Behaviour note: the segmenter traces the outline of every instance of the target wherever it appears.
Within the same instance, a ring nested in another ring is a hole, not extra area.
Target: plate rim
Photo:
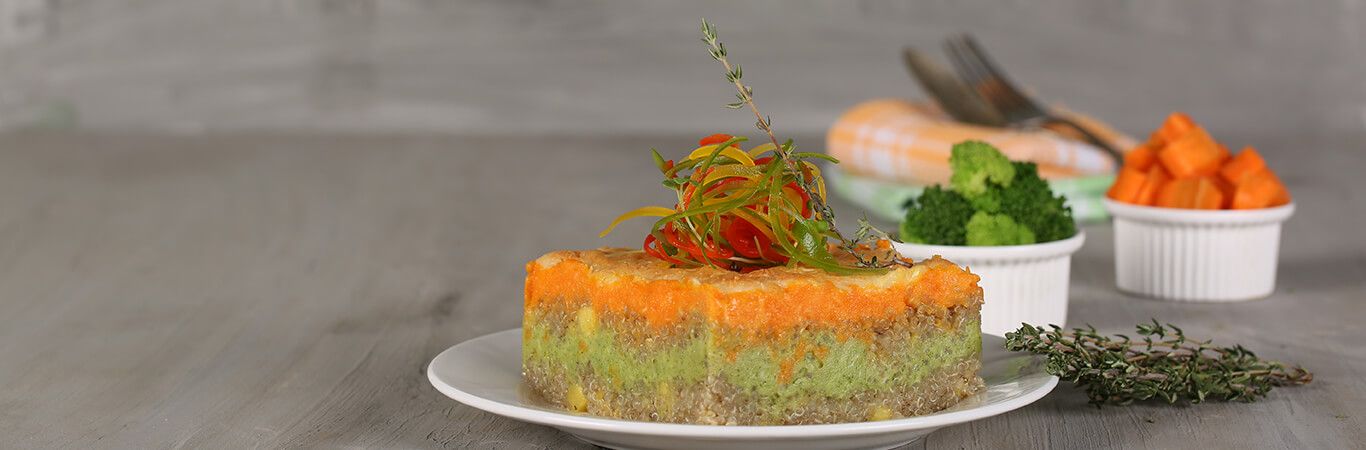
[[[520,339],[521,327],[486,334],[458,343],[444,350],[429,362],[425,372],[430,383],[441,393],[470,407],[515,420],[558,428],[647,436],[733,438],[787,438],[867,435],[916,430],[930,430],[995,416],[1032,404],[1053,391],[1059,382],[1059,377],[1050,374],[1043,385],[1018,397],[1001,402],[963,410],[881,421],[802,425],[710,425],[633,421],[535,409],[488,399],[462,390],[443,381],[435,371],[437,361],[451,357],[461,346],[473,346],[508,335],[515,335]]]

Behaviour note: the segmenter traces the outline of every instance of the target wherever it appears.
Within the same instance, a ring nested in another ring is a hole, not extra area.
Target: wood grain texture
[[[687,137],[593,138],[371,137],[244,135],[174,136],[0,134],[0,447],[309,447],[588,448],[553,429],[514,422],[468,408],[438,394],[425,380],[424,365],[442,349],[478,335],[519,326],[524,262],[552,249],[634,244],[645,224],[629,223],[604,241],[595,234],[618,211],[667,199],[655,185],[646,148],[682,148]],[[1234,447],[1343,448],[1366,440],[1366,347],[1362,347],[1366,283],[1366,189],[1352,179],[1366,170],[1361,139],[1289,137],[1258,142],[1295,193],[1300,208],[1285,230],[1279,292],[1270,299],[1237,305],[1178,304],[1129,297],[1114,291],[1109,226],[1088,226],[1089,242],[1074,260],[1072,321],[1119,332],[1151,317],[1178,322],[1194,335],[1245,344],[1265,356],[1302,363],[1317,373],[1310,386],[1277,390],[1265,402],[1181,407],[1150,405],[1094,410],[1081,393],[1065,386],[1028,408],[937,432],[925,445],[931,448],[1230,448]],[[844,203],[835,202],[847,219],[857,214]]]

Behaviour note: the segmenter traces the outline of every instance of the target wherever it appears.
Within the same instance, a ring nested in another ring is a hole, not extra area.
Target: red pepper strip
[[[719,144],[729,140],[733,138],[733,136],[726,134],[714,134],[703,138],[699,140],[699,146],[704,146],[708,145]]]
[[[681,197],[680,202],[676,205],[675,209],[681,211],[685,208],[688,204],[692,196],[694,189],[693,185],[689,184],[683,187],[683,193]]]
[[[660,248],[656,238],[653,234],[648,234],[644,240],[643,249],[646,254],[670,263],[678,265],[686,265],[684,261],[679,260],[670,256]]]
[[[767,157],[763,157],[755,159],[754,160],[755,165],[758,166],[766,164],[774,158],[770,156],[765,156]]]
[[[696,245],[689,239],[685,240],[677,231],[673,226],[673,223],[667,223],[662,229],[664,236],[669,244],[694,256],[701,254]]]
[[[735,218],[722,231],[722,235],[730,244],[734,251],[742,256],[749,258],[761,258],[762,254],[756,240],[756,236],[761,234],[757,228],[746,220]]]
[[[806,190],[800,187],[794,182],[790,182],[784,188],[789,188],[796,192],[801,198],[801,213],[803,217],[808,219],[812,217],[812,212],[810,208],[810,204],[811,198],[809,194]]]
[[[773,247],[772,243],[768,241],[766,236],[760,235],[757,238],[759,239],[761,246],[759,247],[762,254],[763,259],[776,262],[780,264],[787,264],[789,258],[781,254]]]
[[[708,260],[703,255],[702,249],[687,236],[683,234],[673,227],[673,223],[668,223],[663,229],[665,237],[669,244],[685,252],[698,263]]]
[[[690,201],[696,189],[695,184],[687,184],[684,188],[681,204],[681,208],[686,208]],[[699,183],[716,168],[714,167],[709,167],[705,172],[705,173],[700,176],[696,174],[692,177],[695,183]]]
[[[726,260],[734,256],[734,252],[727,248],[719,246],[715,241],[707,241],[705,248],[708,258],[714,261]]]
[[[746,257],[766,260],[782,264],[787,262],[788,258],[777,252],[773,247],[773,242],[754,225],[746,220],[736,218],[722,233],[736,253]]]
[[[668,223],[662,230],[668,242],[672,245],[686,252],[694,259],[699,262],[705,261],[709,259],[715,261],[727,259],[735,255],[732,251],[728,249],[720,247],[713,241],[707,241],[704,246],[700,246],[693,242],[692,239],[684,235],[674,228],[672,223]]]

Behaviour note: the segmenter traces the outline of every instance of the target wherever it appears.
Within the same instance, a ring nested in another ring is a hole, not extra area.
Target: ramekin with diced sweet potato
[[[1281,223],[1293,214],[1294,207],[1287,189],[1256,150],[1248,146],[1235,155],[1183,113],[1174,113],[1139,147],[1126,154],[1124,166],[1103,202],[1114,218],[1116,281],[1121,290],[1151,297],[1188,301],[1235,301],[1265,297],[1274,292]]]

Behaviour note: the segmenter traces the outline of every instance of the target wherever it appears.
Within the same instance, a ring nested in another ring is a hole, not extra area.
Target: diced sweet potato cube
[[[1194,178],[1172,180],[1160,188],[1154,206],[1176,208],[1187,208],[1194,203],[1195,193],[1198,187],[1199,180]]]
[[[1134,203],[1138,193],[1143,186],[1146,177],[1145,173],[1136,169],[1128,167],[1123,167],[1117,176],[1116,180],[1107,193],[1108,197],[1117,201],[1129,203]]]
[[[1270,206],[1279,206],[1287,204],[1291,202],[1291,198],[1287,188],[1282,185],[1277,191],[1276,195],[1272,199]]]
[[[1135,198],[1134,203],[1145,205],[1154,205],[1158,193],[1162,186],[1166,184],[1171,178],[1160,164],[1153,164],[1149,169],[1144,180],[1143,186],[1140,189]]]
[[[1150,134],[1148,139],[1145,144],[1151,147],[1156,150],[1160,150],[1168,142],[1161,136],[1160,129],[1154,131]]]
[[[1246,177],[1243,181],[1237,184],[1231,205],[1232,209],[1252,209],[1269,207],[1288,203],[1290,199],[1288,191],[1272,171],[1266,168]]]
[[[1162,125],[1156,132],[1157,136],[1165,143],[1170,143],[1176,140],[1188,132],[1198,127],[1192,119],[1186,114],[1181,112],[1174,112],[1167,117]]]
[[[1234,185],[1238,185],[1249,177],[1266,168],[1265,161],[1255,149],[1249,146],[1244,148],[1241,152],[1230,160],[1220,169],[1220,173],[1223,179]]]
[[[1159,191],[1155,206],[1176,208],[1197,209],[1220,209],[1224,201],[1224,195],[1211,177],[1199,177],[1173,180],[1165,185]]]
[[[1201,177],[1198,182],[1195,196],[1192,207],[1198,209],[1221,209],[1224,203],[1224,195],[1215,182],[1216,177]]]
[[[1156,147],[1148,144],[1144,144],[1135,148],[1124,155],[1124,166],[1133,168],[1142,171],[1147,171],[1152,166],[1156,159]]]
[[[1215,176],[1213,177],[1208,177],[1219,191],[1222,197],[1219,209],[1229,209],[1235,194],[1236,188],[1234,184],[1230,183],[1219,176]]]
[[[1183,134],[1180,138],[1172,141],[1158,154],[1158,158],[1170,174],[1177,179],[1211,175],[1217,173],[1224,157],[1223,151],[1210,135],[1202,128],[1197,127]]]

